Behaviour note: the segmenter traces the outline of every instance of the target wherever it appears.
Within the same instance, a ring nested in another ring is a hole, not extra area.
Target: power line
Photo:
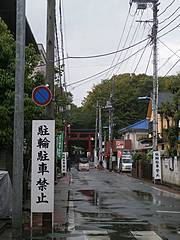
[[[129,38],[130,34],[131,31],[134,23],[136,12],[137,14],[137,10],[133,17],[129,30],[124,43],[123,47],[124,49]],[[121,52],[117,60],[118,63],[121,58],[122,54],[122,53],[123,52]],[[118,69],[115,74],[118,72],[121,66],[120,64],[118,68]],[[114,68],[112,72],[113,75],[113,72],[115,68]],[[125,56],[126,58],[126,55]]]
[[[162,69],[170,60],[173,56],[174,57],[175,54],[179,51],[180,51],[180,49],[179,49],[169,57],[159,68],[158,71]]]
[[[118,44],[117,51],[118,51],[123,38],[125,30],[128,20],[130,12],[130,9],[129,9],[125,22],[121,36]],[[114,62],[117,55],[117,53],[116,53],[111,63],[110,68],[112,66]],[[107,72],[106,76],[104,77],[107,78],[108,78],[108,76],[110,72],[111,71]]]
[[[145,52],[147,47],[147,44],[146,46],[143,50],[143,52],[142,52],[137,64],[133,72],[134,73],[135,73],[140,63]]]
[[[158,31],[158,33],[165,29],[166,28],[176,20],[180,15],[180,14],[178,15],[170,22]]]
[[[180,59],[178,59],[175,63],[168,71],[163,77],[166,77],[171,71],[180,61]]]
[[[132,69],[134,68],[134,63],[136,63],[136,58],[137,60],[138,55],[135,55],[133,62],[132,60],[133,63],[131,67],[130,73],[131,71],[132,73]],[[145,25],[141,35],[141,37],[142,39],[145,33],[146,27],[148,25]],[[138,46],[138,48],[139,48],[139,47]]]
[[[104,57],[115,54],[119,52],[126,51],[126,50],[134,47],[144,42],[149,39],[148,37],[128,47],[115,51],[107,53],[95,55],[83,56],[68,56],[63,58],[63,59],[61,57],[60,62],[61,60],[65,59],[63,60],[72,59],[86,59],[97,58]],[[38,65],[38,67],[47,65],[45,64],[42,64]],[[51,61],[53,61],[52,59]]]
[[[137,25],[131,40],[129,44],[131,45],[133,42],[137,37],[137,35],[135,35],[139,32],[140,26],[140,24]],[[125,59],[129,51],[129,49],[128,49],[125,54],[123,59]],[[117,68],[115,75],[118,71],[119,73],[119,69],[120,70],[122,65],[119,65],[118,70]],[[144,11],[142,11],[140,19],[142,19],[142,18]],[[120,59],[119,57],[118,61]]]
[[[97,55],[83,56],[69,56],[66,58],[65,59],[87,59],[96,58],[103,57],[115,54],[119,52],[125,51],[138,45],[146,41],[147,39],[148,41],[148,37],[128,47],[126,47],[117,51],[115,51],[107,53]]]
[[[171,15],[163,20],[164,21],[159,22],[159,24],[161,24],[170,19],[180,8],[179,6]]]
[[[149,57],[148,62],[146,68],[145,73],[146,75],[150,64],[151,56],[152,58],[153,48],[151,48],[150,56]]]
[[[66,84],[65,69],[65,64],[64,49],[64,43],[63,28],[62,9],[62,0],[59,0],[59,6],[60,22],[60,26],[61,42],[61,50],[62,58],[63,74],[63,85],[65,89],[65,91],[67,91]]]
[[[103,57],[115,54],[115,53],[127,50],[128,49],[132,48],[144,42],[150,38],[148,37],[130,46],[123,49],[120,49],[120,50],[107,53],[103,54],[96,55],[86,56],[70,56],[64,57],[64,60],[71,59],[85,59],[96,58]],[[164,33],[158,37],[158,39],[165,36],[166,35],[173,31],[177,28],[180,27],[180,24],[177,24],[175,27]],[[47,64],[39,64],[41,65],[37,65],[37,67],[45,66]],[[60,61],[62,60],[61,58]],[[54,60],[49,60],[52,61]]]
[[[158,17],[165,13],[168,9],[169,8],[173,5],[176,0],[174,0],[161,12],[158,16]]]
[[[175,53],[177,52],[175,52],[164,43],[160,40],[158,38],[158,41],[162,44],[170,51],[179,58],[180,58],[180,56]]]
[[[145,47],[142,48],[137,51],[130,56],[125,59],[122,61],[118,63],[117,63],[111,67],[108,68],[102,71],[90,76],[77,81],[67,85],[67,86],[71,86],[75,84],[80,83],[95,77],[103,74],[110,69],[111,69],[120,64],[123,62],[127,61],[128,59],[132,57],[136,54],[144,49],[149,43],[148,42],[145,46]]]
[[[159,36],[158,39],[164,36],[173,31],[180,26],[180,24],[177,24],[176,26],[165,33]]]
[[[70,86],[73,85],[77,83],[83,82],[87,80],[95,77],[99,75],[101,75],[105,72],[109,70],[111,68],[107,68],[109,69],[106,69],[100,72],[86,78],[80,80],[76,82],[72,83],[66,86]],[[170,30],[158,37],[158,39],[166,35],[174,30],[178,27],[180,26],[180,24],[176,25],[173,29]],[[146,47],[146,46],[142,48],[138,50],[138,51],[131,55],[127,58],[123,61],[125,61],[129,59],[134,56]],[[121,62],[119,63],[115,64],[117,65],[123,63]],[[112,68],[115,66],[110,67]]]
[[[60,86],[62,86],[61,77],[61,70],[60,57],[59,44],[57,30],[57,26],[56,15],[55,17],[54,23],[55,27],[55,34],[56,40],[57,54],[58,69],[59,71],[59,82]]]

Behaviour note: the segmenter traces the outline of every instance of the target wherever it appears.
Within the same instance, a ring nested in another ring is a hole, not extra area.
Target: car
[[[120,170],[123,172],[131,172],[132,170],[132,166],[133,162],[131,158],[126,158],[128,157],[123,158],[123,156],[120,163]]]
[[[78,169],[79,171],[83,171],[84,170],[89,171],[90,168],[89,159],[84,157],[82,158],[80,158],[78,164]]]

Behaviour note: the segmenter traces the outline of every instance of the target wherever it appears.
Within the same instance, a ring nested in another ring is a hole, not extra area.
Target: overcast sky
[[[152,18],[152,10],[150,5],[145,11],[136,11],[137,5],[133,4],[129,15],[129,0],[63,0],[65,51],[65,56],[83,56],[94,55],[112,52],[117,50],[120,39],[121,40],[119,49],[126,47],[146,38],[151,32],[151,23],[139,23],[135,20],[146,20]],[[120,54],[99,58],[91,59],[72,59],[66,60],[66,78],[67,84],[71,84],[75,82],[100,72],[125,59],[145,46],[148,42],[145,42],[140,45]],[[108,78],[113,75],[126,72],[145,73],[146,71],[152,47],[148,45],[144,52],[140,62],[139,61],[143,50],[133,57],[104,74],[88,80],[80,84],[76,84],[68,87],[68,90],[72,92],[74,97],[74,103],[79,106],[84,98],[94,85],[99,83],[104,79]],[[180,32],[180,26],[173,31],[158,40],[158,64],[160,68],[159,75],[164,76],[178,59],[178,55],[180,56]],[[42,43],[45,47],[46,37],[46,18],[47,0],[26,0],[27,10],[27,17],[37,43]],[[159,6],[159,31],[177,17],[177,19],[164,29],[158,33],[159,36],[169,31],[180,23],[180,0],[162,0]],[[169,74],[176,74],[180,69],[180,62],[179,62]],[[147,73],[152,75],[152,60],[151,58]],[[173,1],[175,2],[161,15],[165,8]],[[123,36],[121,38],[126,18],[127,22]],[[176,56],[170,57],[174,54],[170,50],[176,52]],[[58,18],[56,23],[59,24]],[[169,51],[167,47],[171,48]],[[174,15],[170,17],[173,13]],[[165,65],[161,67],[164,63]]]

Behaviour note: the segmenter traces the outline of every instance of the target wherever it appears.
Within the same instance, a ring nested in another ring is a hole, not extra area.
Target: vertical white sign
[[[154,151],[153,154],[153,174],[154,180],[161,180],[161,162],[160,151]]]
[[[54,156],[55,134],[55,120],[33,120],[32,125],[32,162],[31,185],[31,212],[54,212]]]
[[[67,173],[67,154],[68,156],[67,152],[63,152],[61,162],[61,173]]]

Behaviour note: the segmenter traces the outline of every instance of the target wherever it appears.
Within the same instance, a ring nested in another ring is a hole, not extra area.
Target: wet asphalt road
[[[125,174],[111,173],[106,170],[100,170],[92,169],[88,172],[78,172],[74,167],[71,171],[72,177],[70,188],[69,215],[69,224],[68,229],[71,233],[67,239],[72,240],[128,240],[132,239],[145,240],[162,240],[160,239],[176,240],[180,240],[180,195],[161,190],[156,186],[133,178]]]

